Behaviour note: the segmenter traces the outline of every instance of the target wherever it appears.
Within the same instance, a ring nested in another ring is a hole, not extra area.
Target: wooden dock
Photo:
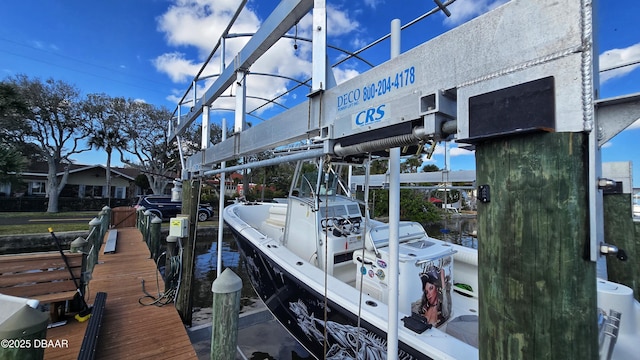
[[[158,272],[140,232],[135,228],[118,229],[117,250],[112,254],[104,254],[101,248],[98,263],[93,270],[93,278],[90,282],[87,303],[92,304],[96,292],[107,292],[106,306],[95,359],[140,359],[144,358],[181,359],[197,359],[196,353],[191,343],[186,330],[173,304],[161,306],[144,306],[138,302],[144,295],[141,283],[144,279],[146,291],[151,294],[157,296],[158,291],[155,279],[159,279],[160,292],[164,290],[164,283]],[[67,345],[56,348],[46,348],[43,359],[75,359],[78,355],[88,322],[79,323],[71,317],[66,325],[47,330],[47,339]],[[146,298],[142,302],[150,303],[151,299]]]

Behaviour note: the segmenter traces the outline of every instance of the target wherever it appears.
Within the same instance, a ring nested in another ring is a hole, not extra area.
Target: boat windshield
[[[319,174],[317,169],[304,171],[300,177],[295,190],[297,190],[296,195],[300,197],[312,197],[317,195],[322,196],[331,196],[336,195],[339,183],[339,177],[333,172],[322,172]]]

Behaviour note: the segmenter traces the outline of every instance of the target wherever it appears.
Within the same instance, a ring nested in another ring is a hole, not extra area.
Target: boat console
[[[441,323],[447,320],[451,312],[451,299],[454,251],[451,245],[442,241],[429,238],[419,224],[414,222],[401,222],[399,228],[399,311],[410,314],[416,310],[422,300],[424,288],[427,281],[432,282],[437,286],[439,302],[443,304]],[[356,265],[356,289],[362,288],[364,293],[385,303],[388,303],[388,272],[387,267],[391,260],[388,247],[389,231],[388,223],[375,227],[368,232],[364,250],[358,250],[353,252],[353,261]]]

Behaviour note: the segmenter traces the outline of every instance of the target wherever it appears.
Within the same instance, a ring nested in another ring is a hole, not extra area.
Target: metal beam
[[[283,0],[265,21],[256,33],[236,56],[233,61],[233,65],[227,66],[221,74],[201,98],[196,101],[194,105],[184,117],[180,123],[174,128],[175,132],[169,135],[171,139],[180,134],[202,113],[202,107],[206,105],[211,105],[236,79],[236,71],[242,69],[248,70],[252,64],[272,46],[294,25],[305,15],[310,11],[313,5],[313,0]]]
[[[325,90],[322,94],[294,107],[207,150],[204,166],[289,144],[304,139],[313,139],[324,142],[326,153],[334,153],[334,145],[342,147],[379,139],[388,129],[401,128],[405,132],[393,134],[399,139],[406,134],[411,135],[412,128],[423,124],[423,129],[439,129],[437,125],[428,122],[458,119],[457,136],[459,140],[469,137],[469,98],[541,78],[550,77],[555,78],[555,131],[583,132],[582,97],[574,95],[583,93],[581,77],[574,75],[581,72],[582,41],[580,27],[581,4],[574,2],[561,4],[552,0],[529,1],[513,0],[485,14],[335,87]],[[412,141],[416,143],[430,136],[430,131],[422,131]],[[202,157],[195,155],[188,168],[193,169]],[[380,150],[396,146],[379,141]],[[522,26],[522,19],[527,19],[528,26]],[[209,89],[206,98],[214,91]]]
[[[447,172],[443,171],[431,172],[409,173],[401,173],[399,182],[402,184],[410,184],[453,182],[473,183],[476,179],[476,174],[475,170],[463,170],[461,171],[451,171]],[[385,174],[369,175],[369,185],[372,187],[383,187],[390,181]],[[365,177],[364,175],[352,175],[350,186],[364,185]]]
[[[600,128],[599,131],[598,145],[601,146],[640,118],[640,93],[611,98],[599,100],[595,102],[596,112],[596,118]]]

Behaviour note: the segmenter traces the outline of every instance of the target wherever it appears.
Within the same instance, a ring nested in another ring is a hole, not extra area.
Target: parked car
[[[134,207],[137,208],[141,206],[148,210],[156,216],[164,220],[172,218],[181,213],[181,206],[182,204],[179,200],[178,202],[172,201],[170,196],[156,195],[144,195],[139,197]],[[214,208],[209,204],[200,204],[198,212],[198,221],[206,221],[214,215]]]

